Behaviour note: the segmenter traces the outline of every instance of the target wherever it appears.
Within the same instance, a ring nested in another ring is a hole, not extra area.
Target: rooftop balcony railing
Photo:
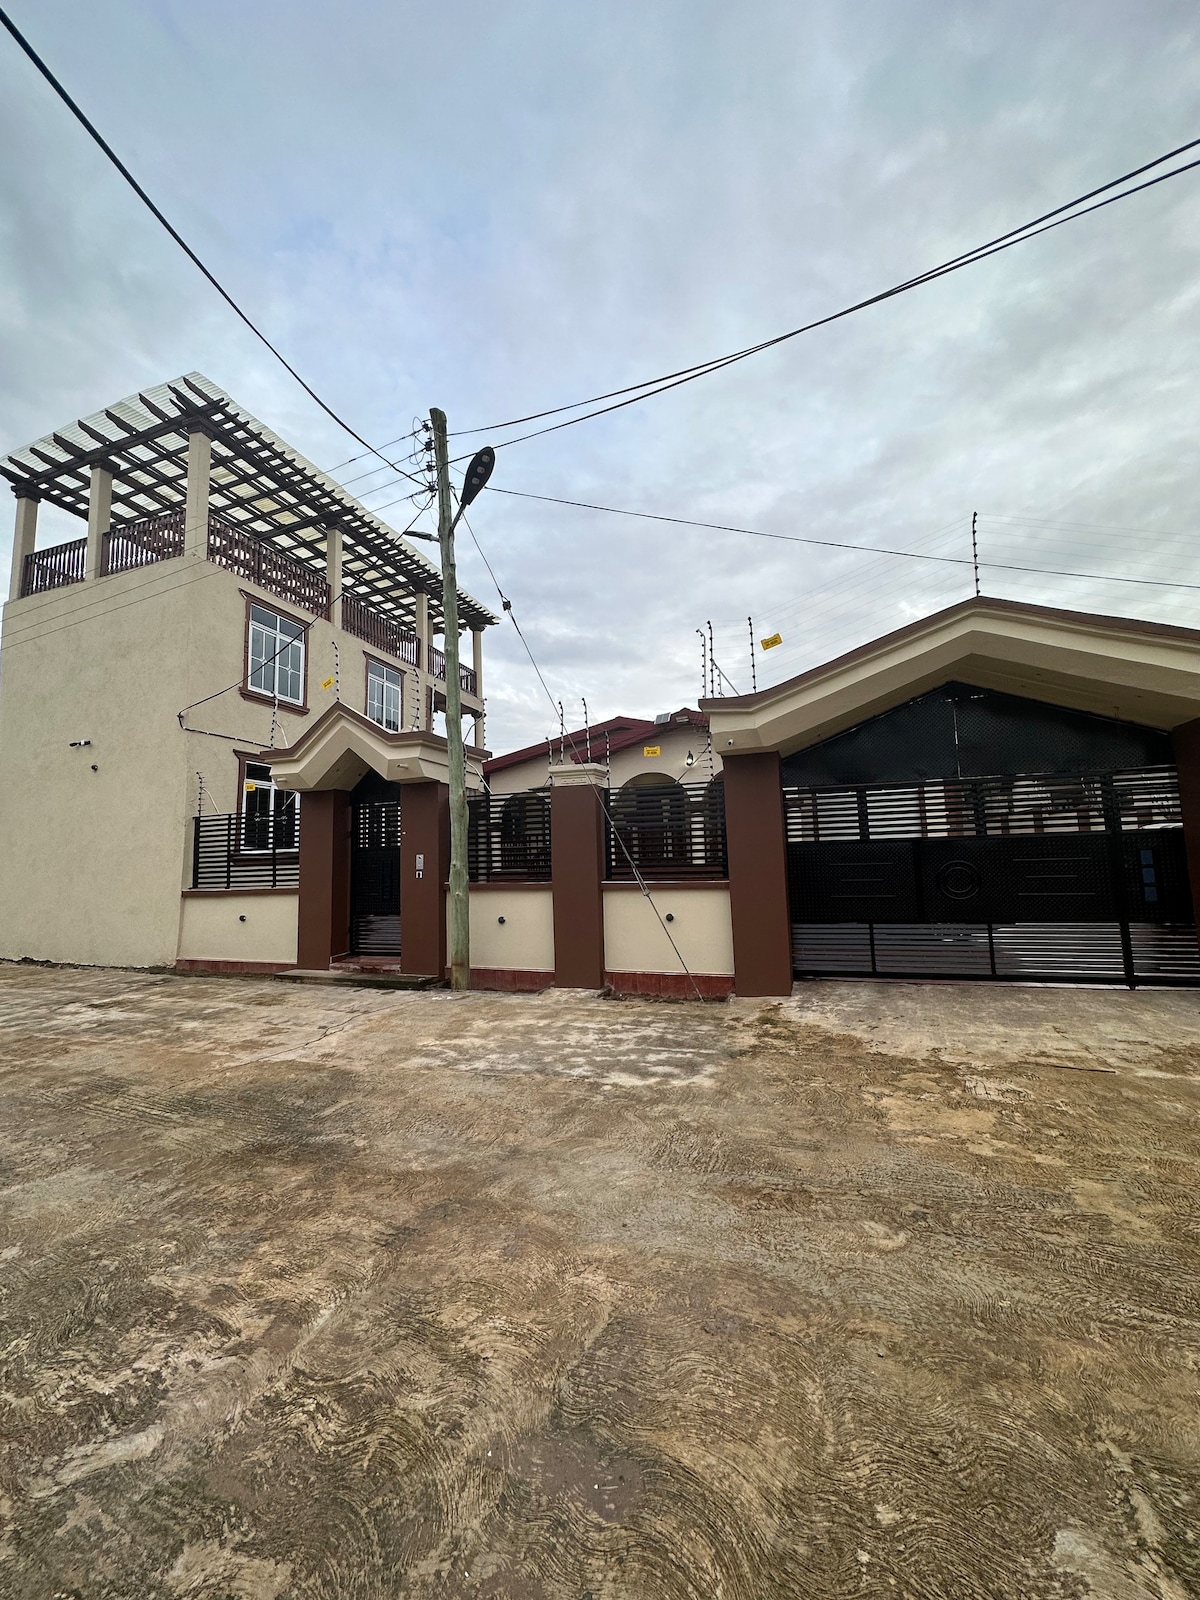
[[[396,620],[354,596],[343,594],[341,602],[341,623],[343,630],[372,646],[415,667],[421,666],[420,640],[417,635]]]
[[[25,556],[20,593],[22,597],[83,581],[85,574],[86,538],[31,552]]]
[[[181,510],[149,518],[111,530],[104,534],[102,544],[101,572],[105,574],[121,572],[184,554],[184,515]]]
[[[444,681],[446,674],[446,665],[444,652],[431,644],[429,654],[429,669],[435,678]],[[476,675],[473,669],[460,664],[459,673],[462,691],[473,696],[477,695],[477,686]]]
[[[276,550],[273,546],[214,514],[209,515],[207,553],[208,559],[318,617],[328,617],[331,597],[329,582],[313,569]]]

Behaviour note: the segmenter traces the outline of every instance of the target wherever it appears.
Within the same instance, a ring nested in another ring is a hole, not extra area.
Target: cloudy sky
[[[605,0],[605,4],[246,0],[6,0],[6,8],[198,251],[315,386],[372,441],[393,440],[433,403],[467,429],[603,391],[734,349],[884,288],[1200,135],[1200,14],[1193,3],[1104,0],[952,4],[947,0],[741,0]],[[985,592],[1198,624],[1200,590],[1103,580],[1112,574],[1200,585],[1200,171],[669,395],[499,452],[496,486],[821,540],[969,559],[971,512],[977,512]],[[970,592],[970,567],[703,531],[485,494],[471,520],[552,687],[572,714],[654,713],[698,698],[701,628],[712,622],[720,664],[740,691],[750,686],[749,629],[785,642],[757,659],[760,687]],[[359,453],[237,322],[124,185],[7,38],[0,35],[0,449],[7,450],[141,387],[199,368],[324,467]],[[508,624],[488,635],[489,745],[498,751],[547,733],[553,715]],[[383,470],[353,485],[389,519],[409,516]],[[459,578],[490,605],[496,592],[467,540]],[[46,515],[43,543],[78,535]],[[1098,575],[1080,578],[1012,572],[1020,565]],[[3,514],[0,559],[6,572],[11,518]]]

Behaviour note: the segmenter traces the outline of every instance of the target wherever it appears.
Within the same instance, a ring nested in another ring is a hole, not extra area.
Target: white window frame
[[[403,671],[368,656],[367,661],[366,710],[367,718],[387,731],[398,732],[403,728]],[[394,715],[394,722],[389,719],[389,714]]]
[[[243,853],[268,853],[277,846],[276,835],[281,815],[289,810],[292,814],[289,830],[293,838],[297,837],[300,802],[299,792],[278,789],[268,764],[247,762],[243,771],[240,829],[240,846]],[[247,797],[266,792],[267,802],[263,808],[256,802],[252,812]],[[252,843],[265,819],[265,843]]]
[[[305,630],[302,624],[255,601],[249,604],[246,674],[247,689],[289,705],[303,705],[305,674]]]

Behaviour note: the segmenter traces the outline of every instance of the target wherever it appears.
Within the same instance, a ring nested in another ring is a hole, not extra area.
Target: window
[[[368,659],[367,670],[367,717],[388,731],[399,731],[401,726],[402,704],[402,675],[398,670],[372,659]]]
[[[291,704],[301,705],[304,701],[304,630],[302,625],[252,602],[249,609],[248,686],[251,690]]]
[[[298,848],[299,794],[276,788],[269,765],[248,762],[244,770],[242,804],[242,850],[247,851],[294,850]]]

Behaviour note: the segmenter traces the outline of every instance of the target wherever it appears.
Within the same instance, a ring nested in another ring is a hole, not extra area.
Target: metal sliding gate
[[[1160,767],[1070,778],[1033,774],[862,787],[784,787],[794,970],[800,974],[1066,979],[1117,983],[1200,984],[1200,970],[1175,768]]]
[[[353,801],[350,866],[351,904],[351,952],[363,955],[400,955],[401,947],[400,864],[401,809],[399,800],[360,799]]]

